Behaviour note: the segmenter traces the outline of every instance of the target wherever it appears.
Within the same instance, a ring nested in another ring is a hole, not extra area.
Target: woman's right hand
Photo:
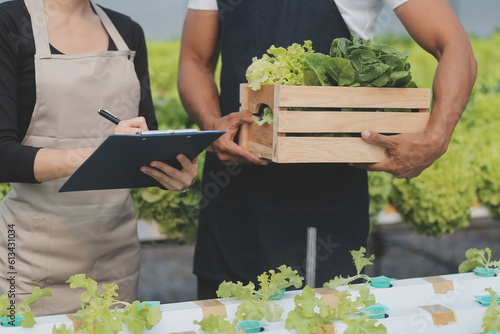
[[[138,132],[143,131],[147,131],[148,129],[145,118],[141,116],[142,117],[137,117],[125,120],[120,121],[118,125],[115,128],[113,133],[115,134],[130,135],[136,134]]]

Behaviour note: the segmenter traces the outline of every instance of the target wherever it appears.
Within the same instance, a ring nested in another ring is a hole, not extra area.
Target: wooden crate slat
[[[249,88],[247,84],[241,84],[240,87],[240,98],[241,110],[248,110],[254,114],[257,114],[261,105],[268,105],[273,111],[276,108],[275,101],[277,101],[278,86],[272,85],[263,85],[261,89],[257,91],[254,91]]]
[[[273,153],[273,125],[267,124],[260,126],[253,124],[243,124],[241,130],[239,144],[244,148],[255,154],[258,158],[272,159]]]
[[[403,108],[426,109],[430,108],[430,90],[425,88],[385,88],[363,87],[340,87],[296,86],[275,86],[279,88],[279,101],[278,103],[280,107],[311,107],[324,108],[328,107],[351,108]]]
[[[384,133],[419,133],[424,132],[430,113],[391,112],[347,112],[315,111],[278,111],[279,115],[279,124],[276,124],[278,133],[312,133],[316,132],[323,133],[358,133],[364,130],[367,130]]]
[[[360,138],[317,137],[277,137],[277,149],[276,156],[272,161],[282,163],[333,162],[350,162],[354,163],[358,162],[363,163],[378,162],[386,158],[385,148],[368,144]]]

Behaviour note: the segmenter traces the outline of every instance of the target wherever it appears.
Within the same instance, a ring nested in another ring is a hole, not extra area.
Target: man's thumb
[[[368,142],[372,142],[375,138],[374,134],[372,134],[372,132],[365,130],[361,132],[361,134],[362,138]]]
[[[376,132],[372,132],[367,130],[365,130],[361,132],[361,137],[368,143],[378,145],[383,145],[385,144],[385,140],[384,136]]]

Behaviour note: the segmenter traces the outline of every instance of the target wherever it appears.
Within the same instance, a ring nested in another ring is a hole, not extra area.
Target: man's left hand
[[[396,177],[410,179],[418,176],[437,159],[445,153],[447,146],[447,142],[441,138],[434,138],[430,135],[426,133],[400,134],[387,136],[375,132],[363,131],[361,136],[367,143],[377,145],[385,148],[388,157],[380,162],[369,164],[360,163],[352,164],[355,167],[371,171],[384,171],[392,174]]]

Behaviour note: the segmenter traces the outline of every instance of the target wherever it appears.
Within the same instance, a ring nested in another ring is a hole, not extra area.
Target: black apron
[[[306,265],[307,227],[317,227],[316,258],[316,287],[337,275],[351,275],[356,272],[349,251],[366,245],[369,226],[367,173],[344,164],[271,164],[267,166],[223,166],[214,153],[207,153],[203,176],[203,194],[199,223],[198,239],[195,252],[194,273],[204,278],[219,281],[226,280],[247,282],[256,280],[257,275],[284,264],[291,266],[304,276]],[[333,0],[257,0],[218,0],[221,28],[222,50],[221,95],[220,99],[222,114],[226,115],[239,110],[239,84],[246,82],[245,72],[253,57],[261,57],[271,45],[287,47],[293,43],[302,43],[306,40],[311,40],[315,51],[328,54],[332,40],[338,37],[350,37],[350,33]]]

